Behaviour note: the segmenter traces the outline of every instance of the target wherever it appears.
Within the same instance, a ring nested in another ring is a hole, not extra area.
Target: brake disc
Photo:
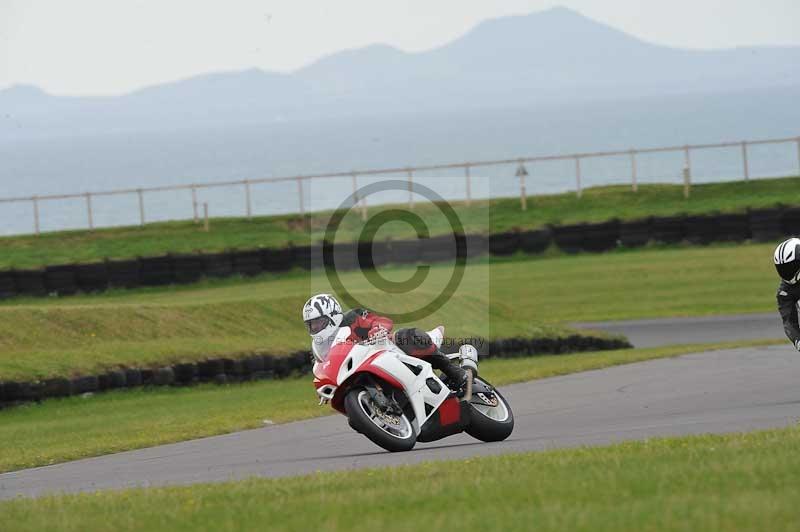
[[[397,426],[401,426],[401,421],[399,416],[393,415],[389,413],[384,411],[378,407],[373,402],[373,407],[375,407],[376,416],[382,421],[390,425]]]

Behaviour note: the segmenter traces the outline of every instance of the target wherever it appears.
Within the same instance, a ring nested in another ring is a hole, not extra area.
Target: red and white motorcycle
[[[337,334],[326,358],[316,361],[313,369],[314,383],[321,405],[330,402],[333,408],[347,416],[351,427],[385,449],[393,452],[411,450],[417,441],[430,442],[463,432],[485,442],[505,440],[513,431],[514,421],[511,409],[504,397],[490,384],[478,376],[477,368],[478,352],[472,345],[463,345],[457,353],[447,356],[453,360],[458,359],[461,366],[472,374],[463,397],[459,399],[435,373],[431,365],[422,359],[407,355],[385,336],[358,343],[348,342],[349,328],[343,327]],[[439,347],[443,338],[432,335],[433,340]]]

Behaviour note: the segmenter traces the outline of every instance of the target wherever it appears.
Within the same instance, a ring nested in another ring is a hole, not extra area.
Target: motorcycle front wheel
[[[399,452],[411,450],[416,442],[416,434],[413,427],[405,413],[399,415],[382,410],[371,398],[368,392],[361,387],[348,391],[344,401],[345,409],[351,427],[363,434],[375,444],[391,452]]]

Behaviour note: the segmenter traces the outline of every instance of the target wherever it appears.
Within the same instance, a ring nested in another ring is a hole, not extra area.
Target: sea
[[[644,99],[456,111],[420,114],[399,114],[299,122],[273,121],[253,124],[186,129],[134,131],[10,140],[0,143],[0,198],[93,193],[104,191],[332,173],[566,154],[780,138],[800,137],[800,86],[756,91],[684,95]],[[187,190],[143,192],[141,211],[138,194],[91,197],[91,224],[96,227],[140,224],[143,209],[145,222],[191,219],[206,203],[210,217],[246,215],[249,206],[244,185]],[[257,215],[296,213],[302,209],[306,212],[338,207],[353,191],[351,176],[303,180],[302,192],[294,180],[250,185],[250,214]],[[749,146],[747,153],[749,174],[752,179],[800,174],[800,145],[796,142]],[[691,151],[691,178],[693,183],[738,180],[744,177],[742,148],[734,147]],[[526,191],[531,195],[574,191],[577,185],[574,159],[526,163]],[[39,228],[42,232],[89,227],[87,198],[38,200]],[[517,163],[470,168],[472,198],[515,196],[521,192]],[[632,184],[631,156],[625,156],[584,158],[580,163],[581,187],[614,184]],[[683,183],[684,152],[680,151],[636,155],[637,183]],[[447,200],[464,199],[468,190],[463,168],[413,173],[413,180]],[[0,235],[33,233],[35,229],[33,201],[0,202]],[[367,198],[367,204],[409,201],[408,189],[398,186]],[[388,180],[408,180],[406,171],[375,176],[357,176],[357,187]],[[413,194],[413,201],[429,201],[425,194]]]

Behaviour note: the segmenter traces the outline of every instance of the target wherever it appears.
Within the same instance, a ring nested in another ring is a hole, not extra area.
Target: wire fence
[[[640,161],[641,155],[671,153],[682,156],[682,169],[674,174],[681,176],[685,195],[689,195],[693,177],[692,154],[701,150],[725,148],[734,150],[741,163],[741,175],[727,176],[728,180],[751,179],[750,147],[762,145],[789,144],[796,152],[797,172],[800,176],[800,136],[794,137],[648,148],[520,157],[507,159],[473,161],[417,166],[366,169],[336,172],[200,183],[94,191],[79,193],[0,198],[0,204],[29,203],[33,233],[42,233],[41,220],[42,203],[46,202],[79,200],[85,204],[85,226],[89,231],[101,226],[120,225],[113,223],[98,224],[95,215],[94,201],[99,198],[115,196],[127,196],[133,198],[138,208],[139,225],[147,224],[147,195],[164,192],[186,192],[191,200],[192,218],[197,224],[208,215],[208,206],[198,200],[198,191],[233,187],[243,192],[240,215],[250,218],[255,214],[253,188],[257,185],[296,184],[297,211],[304,217],[310,208],[306,186],[319,180],[344,179],[350,181],[351,193],[358,194],[360,178],[402,175],[409,182],[408,203],[412,209],[415,199],[411,189],[415,178],[427,173],[463,172],[463,188],[459,197],[469,205],[474,197],[473,174],[475,170],[513,165],[516,171],[508,173],[509,178],[518,180],[521,209],[527,209],[527,196],[536,194],[535,187],[531,187],[532,176],[525,165],[558,161],[570,163],[572,176],[564,177],[574,179],[574,192],[580,198],[586,183],[587,172],[584,161],[603,158],[626,158],[631,188],[636,193],[643,176]],[[367,217],[366,198],[357,198],[363,218]],[[258,212],[259,215],[275,214],[268,212]]]

